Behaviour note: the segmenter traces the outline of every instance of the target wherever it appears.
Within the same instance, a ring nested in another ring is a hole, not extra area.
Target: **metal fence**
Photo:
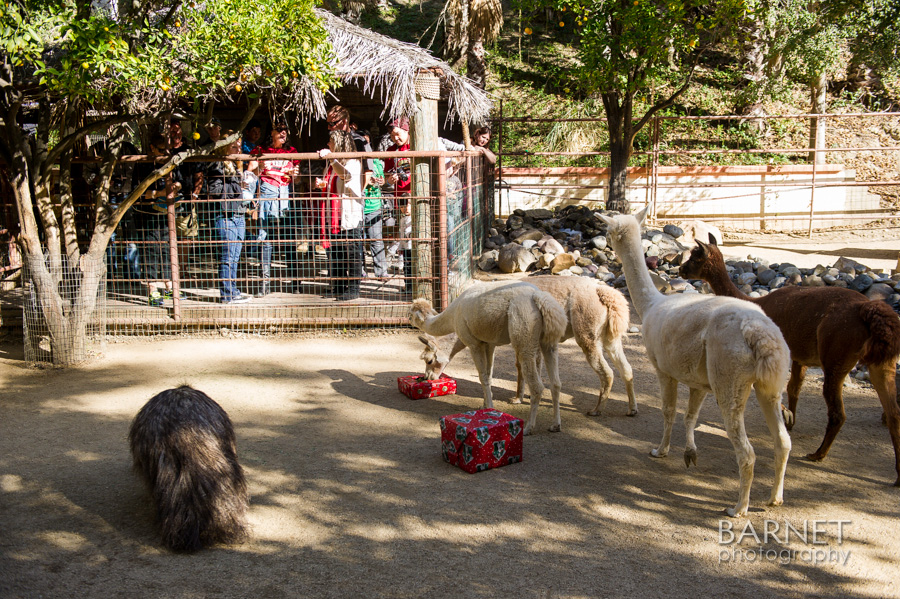
[[[664,222],[696,218],[712,221],[722,228],[810,232],[814,229],[859,226],[870,222],[885,227],[897,227],[900,207],[900,113],[814,115],[655,117],[639,133],[629,168],[629,200],[639,205],[650,204],[657,219]],[[499,208],[502,214],[517,208],[591,202],[601,206],[606,198],[609,157],[605,118],[542,119],[504,116],[495,122],[503,170]],[[532,152],[536,139],[552,151]],[[811,143],[810,130],[819,132]]]
[[[485,191],[485,166],[480,155],[452,152],[397,152],[332,156],[338,159],[393,160],[394,174],[409,181],[407,191],[385,187],[380,197],[370,188],[365,208],[342,214],[344,204],[317,154],[281,154],[277,160],[293,164],[297,172],[287,187],[268,184],[265,173],[274,160],[261,160],[263,177],[227,198],[222,191],[242,179],[249,157],[227,157],[189,161],[180,166],[182,186],[171,205],[150,198],[158,187],[161,196],[174,190],[163,180],[126,214],[107,250],[105,289],[102,307],[106,331],[125,334],[188,332],[226,328],[233,331],[277,333],[318,328],[385,327],[407,324],[408,305],[413,297],[426,297],[441,311],[472,276],[493,212],[492,196]],[[93,228],[94,212],[89,193],[77,203],[78,229],[86,236]],[[204,174],[198,197],[190,195],[199,172]],[[33,284],[25,277],[23,298],[28,297]],[[124,160],[118,168],[130,171],[136,161]],[[9,300],[16,290],[5,292]]]

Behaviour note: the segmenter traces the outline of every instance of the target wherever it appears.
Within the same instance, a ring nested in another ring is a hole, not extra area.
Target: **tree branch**
[[[664,100],[659,101],[651,107],[637,123],[632,133],[632,142],[634,136],[643,128],[656,113],[672,105],[678,97],[684,93],[691,83],[701,56],[703,52],[698,52],[692,65],[682,86],[680,87]]]
[[[132,121],[139,123],[155,120],[156,116],[146,116],[138,117],[134,115],[121,115],[114,117],[110,117],[104,120],[84,125],[62,139],[59,142],[53,149],[48,152],[44,168],[49,168],[59,159],[60,155],[75,143],[90,133],[98,130],[107,129],[112,126]]]

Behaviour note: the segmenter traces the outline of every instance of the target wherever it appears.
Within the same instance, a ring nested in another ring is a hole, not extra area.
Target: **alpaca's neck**
[[[717,296],[733,297],[745,300],[751,299],[739,290],[728,275],[722,255],[710,256],[702,272],[704,278]]]
[[[456,332],[455,324],[455,320],[451,311],[453,307],[452,305],[442,313],[426,317],[422,326],[422,330],[435,337],[442,337]]]
[[[624,238],[620,248],[619,257],[622,263],[630,296],[637,312],[643,318],[645,311],[649,310],[653,303],[665,297],[658,291],[651,278],[644,259],[639,236],[628,235]]]

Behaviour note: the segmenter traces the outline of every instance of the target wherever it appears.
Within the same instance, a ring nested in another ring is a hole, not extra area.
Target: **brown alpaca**
[[[791,375],[787,388],[790,411],[796,415],[796,405],[807,367],[811,366],[822,367],[824,374],[823,394],[827,405],[828,419],[824,438],[819,448],[805,457],[815,462],[824,459],[845,420],[842,392],[843,383],[847,375],[858,362],[868,366],[871,380],[881,401],[895,452],[896,486],[900,486],[900,411],[895,384],[895,369],[900,353],[900,318],[887,304],[879,300],[870,300],[856,291],[834,287],[809,288],[792,286],[780,289],[760,298],[751,298],[741,293],[728,276],[722,254],[716,245],[698,242],[698,247],[692,250],[690,259],[681,266],[680,275],[687,279],[701,279],[707,281],[717,295],[735,297],[756,303],[779,326],[790,349],[792,362]]]

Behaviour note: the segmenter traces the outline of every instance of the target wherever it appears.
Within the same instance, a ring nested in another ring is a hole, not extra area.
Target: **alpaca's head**
[[[723,261],[721,253],[718,249],[714,239],[711,244],[706,244],[698,240],[695,240],[698,245],[691,252],[690,258],[679,268],[679,274],[683,279],[704,280],[708,280],[708,273],[713,270],[716,263]]]
[[[618,253],[623,249],[622,244],[625,239],[630,238],[640,239],[641,225],[644,221],[649,209],[649,205],[640,212],[635,215],[627,215],[623,214],[610,217],[609,216],[599,215],[600,219],[607,225],[607,239],[614,250]]]
[[[412,304],[409,313],[409,321],[412,326],[421,329],[424,325],[426,318],[435,314],[435,312],[430,301],[424,298],[416,298]]]
[[[420,357],[425,363],[425,378],[428,380],[434,380],[439,379],[450,359],[449,353],[439,345],[438,340],[430,335],[421,335],[417,338],[426,346]]]

